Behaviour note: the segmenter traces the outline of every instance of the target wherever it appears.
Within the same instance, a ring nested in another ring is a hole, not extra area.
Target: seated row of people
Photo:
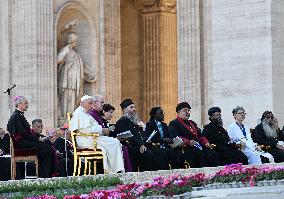
[[[277,121],[271,112],[264,112],[262,119],[262,123],[255,128],[252,139],[248,128],[243,123],[245,116],[245,110],[241,107],[237,107],[232,111],[235,122],[228,127],[228,131],[224,129],[221,114],[221,109],[218,107],[212,107],[208,111],[210,123],[204,126],[202,131],[194,121],[190,120],[191,106],[186,102],[179,103],[176,107],[177,117],[168,124],[163,122],[164,118],[164,113],[161,107],[153,107],[150,112],[150,120],[145,126],[141,121],[136,111],[134,102],[130,99],[123,100],[120,105],[123,113],[122,117],[113,126],[108,122],[112,117],[115,108],[109,104],[104,104],[104,100],[102,96],[96,95],[92,97],[84,95],[81,99],[80,105],[75,111],[71,120],[69,129],[72,131],[79,131],[83,133],[98,133],[97,144],[104,154],[104,169],[111,173],[122,172],[173,169],[184,168],[186,162],[192,168],[208,166],[210,167],[235,163],[250,164],[260,164],[264,162],[280,162],[284,161],[284,147],[278,141],[284,138],[282,131],[279,130]],[[56,172],[63,176],[61,166],[67,160],[61,157],[65,153],[64,140],[61,135],[57,140],[53,129],[47,132],[49,139],[42,140],[40,133],[42,130],[42,121],[33,121],[32,131],[24,116],[24,112],[28,107],[28,100],[20,95],[15,101],[16,110],[11,117],[8,123],[7,128],[17,148],[33,148],[37,150],[40,164],[39,171],[40,177],[52,177]],[[76,141],[79,148],[93,148],[93,141],[91,137],[82,137],[78,136]],[[73,154],[69,153],[67,162],[73,166]],[[256,143],[270,147],[266,148],[269,153],[262,151]],[[70,174],[74,170],[69,168]],[[131,135],[126,137],[120,135]]]

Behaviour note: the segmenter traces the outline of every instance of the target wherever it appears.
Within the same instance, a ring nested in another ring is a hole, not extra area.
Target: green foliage
[[[112,178],[106,177],[94,178],[90,177],[86,177],[84,178],[69,178],[57,179],[55,180],[53,179],[49,181],[47,180],[37,181],[31,182],[33,181],[18,181],[12,182],[8,184],[4,184],[0,186],[0,193],[10,193],[19,192],[23,195],[34,192],[40,193],[40,194],[48,192],[52,193],[57,193],[61,192],[58,190],[78,190],[82,191],[86,190],[90,190],[96,187],[101,187],[114,186],[118,184],[122,184],[122,181],[117,177],[110,177]]]

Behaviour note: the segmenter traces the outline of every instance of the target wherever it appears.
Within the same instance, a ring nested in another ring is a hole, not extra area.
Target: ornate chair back
[[[84,158],[85,162],[84,167],[84,175],[87,175],[87,168],[89,171],[88,173],[90,176],[91,172],[91,164],[90,160],[94,162],[94,166],[93,171],[94,169],[94,173],[96,176],[96,162],[99,161],[103,161],[103,155],[102,150],[97,148],[97,139],[99,136],[99,134],[94,134],[96,133],[90,134],[86,134],[78,131],[78,130],[75,132],[71,132],[71,137],[74,150],[74,169],[73,176],[80,175],[81,167],[81,158]],[[95,146],[91,149],[89,149],[79,148],[77,144],[76,139],[78,136],[86,137],[90,137],[93,141],[93,146]],[[67,113],[67,115],[69,123],[69,127],[70,127],[71,117],[72,119],[72,115],[71,113]]]

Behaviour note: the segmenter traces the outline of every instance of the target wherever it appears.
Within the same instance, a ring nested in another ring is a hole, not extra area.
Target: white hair
[[[24,103],[27,99],[23,96],[16,96],[15,99],[15,107],[17,108],[20,104]]]
[[[242,106],[239,106],[235,107],[232,111],[233,115],[237,114],[240,110],[245,112],[245,110]]]
[[[103,99],[103,96],[98,94],[95,94],[93,97],[93,101],[96,102],[100,100],[101,99]]]

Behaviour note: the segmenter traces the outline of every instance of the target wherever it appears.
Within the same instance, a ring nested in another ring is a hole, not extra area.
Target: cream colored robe
[[[78,130],[82,133],[98,133],[101,135],[97,139],[98,148],[100,148],[104,154],[104,169],[106,169],[108,173],[116,173],[119,171],[124,171],[124,164],[122,152],[122,146],[120,142],[115,138],[110,137],[102,135],[102,128],[91,115],[85,112],[84,108],[80,106],[75,111],[71,120],[70,127],[69,129],[72,131]],[[93,142],[93,138],[91,136],[89,137],[78,136],[76,140],[78,148],[94,148]]]

